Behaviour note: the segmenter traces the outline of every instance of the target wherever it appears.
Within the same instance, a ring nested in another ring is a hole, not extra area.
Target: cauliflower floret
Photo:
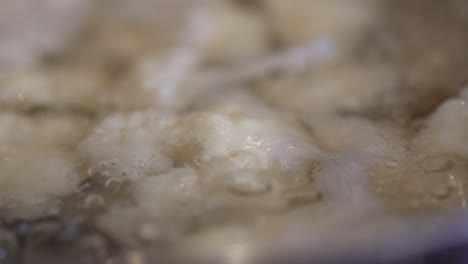
[[[16,204],[30,204],[39,203],[43,200],[57,196],[71,193],[77,189],[78,177],[73,177],[74,162],[63,152],[53,148],[37,150],[25,147],[17,148],[7,153],[1,152],[0,167],[0,205],[10,207]]]
[[[201,32],[202,36],[201,45],[202,52],[207,62],[237,62],[249,58],[263,54],[267,50],[268,42],[267,30],[261,15],[252,10],[236,5],[227,1],[213,1],[201,10]]]
[[[429,118],[426,122],[426,126],[417,137],[414,142],[414,147],[417,149],[421,149],[430,152],[442,153],[452,155],[460,155],[464,157],[468,157],[468,148],[465,143],[468,141],[468,100],[463,95],[467,94],[464,90],[461,97],[447,100],[441,105],[437,109]]]
[[[42,115],[30,117],[3,111],[0,115],[0,207],[9,212],[8,217],[37,217],[46,214],[50,200],[55,197],[70,194],[77,190],[77,186],[82,176],[75,170],[77,163],[71,151],[86,132],[90,122],[86,119],[67,115]]]
[[[276,105],[289,109],[302,112],[315,113],[319,115],[330,113],[355,113],[362,114],[376,106],[380,98],[384,95],[394,92],[395,88],[396,77],[393,71],[387,67],[379,65],[357,65],[351,64],[343,66],[313,73],[306,77],[290,79],[291,78],[282,78],[278,80],[267,81],[260,84],[257,89],[260,95]]]
[[[161,221],[163,226],[182,227],[193,221],[194,217],[198,216],[202,202],[202,192],[199,183],[199,178],[195,169],[187,168],[180,168],[178,169],[173,169],[166,173],[155,176],[147,177],[139,181],[136,185],[136,189],[135,194],[138,205],[151,216]]]
[[[11,146],[43,146],[48,147],[71,148],[85,136],[91,124],[89,120],[83,117],[64,114],[48,114],[31,117],[9,112],[0,112],[0,142],[2,147]]]
[[[347,43],[353,42],[360,38],[375,20],[376,12],[373,1],[365,0],[293,0],[289,1],[277,0],[267,0],[264,3],[273,28],[279,36],[281,40],[288,44],[297,44],[321,38],[328,38]]]
[[[90,158],[91,166],[91,173],[99,173],[109,176],[130,179],[138,179],[146,175],[152,175],[161,173],[173,166],[173,160],[162,153],[162,146],[158,140],[164,140],[165,131],[174,121],[174,117],[150,110],[145,112],[136,112],[128,115],[116,114],[110,116],[106,118],[95,127],[93,131],[80,145],[79,149],[82,155],[86,158]]]
[[[93,174],[97,172],[106,177],[117,177],[130,180],[135,188],[133,193],[137,209],[123,208],[112,210],[100,217],[99,225],[103,225],[103,221],[111,221],[111,225],[101,228],[128,245],[142,242],[133,236],[126,238],[124,234],[135,232],[133,228],[123,227],[114,216],[122,214],[128,221],[146,219],[150,235],[156,232],[165,239],[177,236],[196,223],[212,223],[242,216],[260,211],[279,210],[284,209],[290,201],[313,201],[318,199],[318,195],[311,188],[308,176],[312,161],[319,152],[296,121],[284,114],[274,112],[255,103],[248,105],[220,99],[207,105],[201,110],[186,114],[175,115],[151,110],[126,114],[114,114],[101,121],[90,135],[79,145],[82,156],[89,159]],[[294,196],[286,191],[299,186],[306,187],[302,193]],[[138,216],[127,218],[129,210]]]
[[[190,114],[177,116],[163,114],[153,110],[132,113],[128,115],[118,114],[107,117],[95,128],[94,132],[82,143],[80,148],[83,155],[91,158],[92,167],[102,171],[99,167],[105,167],[106,174],[128,176],[130,167],[135,179],[141,176],[158,174],[173,166],[179,167],[188,166],[197,167],[204,163],[214,159],[225,159],[241,164],[245,163],[244,158],[256,160],[255,166],[260,169],[270,168],[274,163],[284,170],[296,169],[301,166],[301,162],[310,158],[319,151],[308,138],[306,134],[294,120],[282,119],[272,114],[249,115],[246,111],[242,111],[243,106],[234,104],[222,104],[206,111],[196,112]],[[150,168],[148,172],[144,170]]]
[[[31,130],[36,132],[35,137],[39,138],[42,144],[46,145],[50,144],[59,148],[73,149],[79,141],[81,141],[91,127],[92,121],[84,117],[67,114],[59,114],[49,115],[40,115],[34,118]]]
[[[308,138],[306,134],[294,120],[282,119],[269,112],[268,115],[260,109],[254,107],[250,108],[243,105],[221,103],[210,108],[205,112],[196,112],[182,118],[180,125],[172,130],[173,134],[168,137],[167,143],[185,154],[190,152],[186,146],[192,146],[193,151],[188,160],[185,156],[179,156],[178,160],[189,163],[194,160],[201,163],[217,158],[222,158],[234,161],[244,153],[253,157],[257,160],[256,168],[269,168],[274,163],[280,164],[281,168],[286,170],[294,168],[299,160],[308,158],[319,152]],[[258,109],[257,114],[250,114],[252,109]]]
[[[189,50],[178,50],[165,56],[159,56],[146,58],[130,71],[112,95],[112,101],[117,109],[141,109],[154,108],[169,111],[184,109],[190,101],[193,95],[197,94],[202,88],[193,84],[191,80],[195,66],[198,62],[198,55]]]
[[[199,66],[205,63],[228,63],[237,62],[263,54],[267,48],[268,37],[263,21],[252,11],[225,1],[215,1],[201,6],[192,13],[189,20],[190,24],[186,29],[186,33],[182,36],[183,40],[169,52],[163,55],[157,53],[139,60],[113,94],[112,101],[117,108],[126,109],[137,109],[154,108],[171,111],[185,109],[194,97],[208,88],[212,83],[204,83],[214,77],[218,77],[216,71],[212,77],[210,72],[201,70]]]
[[[333,152],[352,151],[360,151],[364,150],[374,154],[382,154],[388,151],[393,151],[392,146],[402,145],[397,139],[402,138],[402,132],[397,128],[387,124],[380,124],[376,122],[357,117],[340,117],[328,115],[318,118],[314,117],[310,118],[305,118],[304,121],[310,129],[312,135],[322,149]]]
[[[167,46],[171,43],[172,33],[158,29],[157,23],[153,22],[145,21],[141,18],[130,17],[120,14],[114,14],[115,10],[112,6],[107,9],[105,13],[101,12],[97,22],[91,30],[91,34],[87,37],[87,41],[91,41],[93,45],[85,46],[81,52],[85,59],[92,63],[97,63],[104,66],[109,65],[117,67],[127,67],[136,61],[149,55],[167,50]]]
[[[106,86],[104,81],[102,75],[91,70],[81,69],[75,66],[73,67],[62,67],[58,69],[41,70],[33,69],[14,70],[0,74],[0,104],[4,107],[19,109],[50,108],[62,108],[86,110],[95,110],[104,103],[101,93]]]
[[[185,36],[180,34],[185,24],[186,15],[199,1],[172,0],[168,1],[140,0],[127,1],[123,0],[104,0],[100,7],[94,12],[95,16],[91,20],[88,27],[77,48],[80,54],[80,59],[85,59],[88,63],[101,65],[106,68],[112,68],[118,71],[123,70],[146,57],[167,52],[170,47],[174,46],[174,42]]]
[[[122,244],[132,247],[136,247],[143,242],[145,242],[140,235],[142,228],[148,226],[156,228],[154,222],[153,224],[147,214],[138,207],[130,207],[114,206],[102,214],[100,214],[95,223],[98,228],[109,235],[112,238]],[[160,229],[155,229],[157,233]]]

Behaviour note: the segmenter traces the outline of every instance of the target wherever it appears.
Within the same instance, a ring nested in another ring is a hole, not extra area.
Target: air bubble
[[[107,179],[105,183],[105,187],[113,191],[117,191],[120,187],[122,183],[123,182],[119,179],[114,177],[110,177],[112,178]]]
[[[104,171],[100,173],[102,177],[110,177],[110,172],[108,171]]]
[[[425,172],[428,173],[432,173],[443,172],[449,170],[455,165],[453,161],[445,159],[439,158],[434,158],[426,160],[425,159],[423,166]]]
[[[228,180],[227,187],[229,191],[238,195],[246,196],[257,195],[261,195],[270,192],[272,188],[271,184],[268,178],[266,178],[265,174],[253,171],[241,171],[239,172],[235,172],[230,174]]]

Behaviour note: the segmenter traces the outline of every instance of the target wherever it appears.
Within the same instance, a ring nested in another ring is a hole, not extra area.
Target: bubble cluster
[[[402,156],[406,158],[394,162],[394,166],[388,166],[388,160],[382,163],[386,165],[376,165],[369,170],[371,176],[370,180],[374,187],[377,194],[394,206],[400,208],[424,210],[432,208],[457,207],[464,207],[467,199],[465,194],[466,182],[464,175],[467,165],[464,160],[454,158],[448,158],[431,155],[419,155],[410,154]]]

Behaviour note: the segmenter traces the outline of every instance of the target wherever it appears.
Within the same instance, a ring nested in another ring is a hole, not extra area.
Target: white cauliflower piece
[[[268,45],[268,34],[266,26],[262,20],[261,14],[255,13],[255,10],[250,10],[226,1],[211,1],[205,8],[200,11],[200,29],[202,35],[201,46],[202,53],[205,57],[206,61],[211,62],[223,63],[230,62],[237,62],[260,55],[266,52]]]
[[[135,193],[138,206],[154,218],[158,219],[161,225],[177,229],[187,225],[194,220],[195,217],[199,217],[200,210],[202,202],[202,193],[201,188],[196,170],[189,168],[181,168],[177,169],[173,169],[166,173],[155,176],[147,177],[139,181],[136,185],[136,189]]]
[[[6,153],[2,151],[0,162],[0,207],[11,207],[20,204],[30,204],[39,203],[50,198],[57,196],[69,194],[76,190],[78,182],[78,177],[73,177],[74,161],[68,157],[66,153],[53,148],[36,150],[26,147],[18,148]]]
[[[0,142],[3,147],[28,146],[42,146],[49,147],[68,148],[72,147],[85,136],[91,124],[89,120],[83,117],[64,114],[48,114],[31,117],[10,112],[0,112]]]
[[[181,35],[182,40],[169,52],[163,55],[157,53],[139,60],[115,92],[112,100],[117,108],[126,109],[136,109],[155,108],[164,110],[175,111],[186,108],[192,101],[193,97],[212,87],[211,79],[219,76],[216,72],[211,76],[211,72],[200,71],[200,64],[207,63],[228,63],[237,62],[263,54],[267,48],[268,42],[267,31],[260,16],[252,11],[225,1],[214,1],[195,9],[189,17],[190,25],[186,27],[185,34]]]
[[[131,207],[113,206],[108,210],[97,218],[95,223],[98,228],[120,243],[132,247],[136,247],[144,242],[146,243],[144,234],[145,228],[149,227],[156,239],[158,239],[160,234],[164,234],[159,226],[155,221],[151,219],[147,212],[138,207]]]
[[[104,102],[101,93],[106,86],[102,75],[90,69],[81,69],[78,67],[62,67],[59,69],[39,70],[34,68],[30,69],[14,70],[0,74],[0,104],[5,107],[16,109],[49,108],[60,108],[92,110],[98,109]]]
[[[292,120],[282,119],[272,115],[250,115],[243,111],[241,105],[226,104],[201,112],[196,112],[187,115],[175,116],[160,113],[153,110],[128,114],[116,114],[108,117],[98,124],[94,131],[81,145],[80,150],[84,157],[89,157],[93,168],[101,172],[114,176],[137,179],[141,176],[159,174],[174,166],[178,167],[189,166],[197,167],[204,163],[214,159],[226,159],[243,166],[250,160],[255,160],[255,167],[261,169],[269,168],[274,164],[285,170],[297,169],[302,166],[302,162],[319,152],[307,137],[305,132]]]
[[[464,157],[468,157],[468,147],[465,143],[468,141],[468,98],[462,96],[467,95],[466,90],[464,90],[461,97],[450,99],[441,104],[434,113],[430,116],[426,122],[426,126],[414,140],[414,147],[417,149],[421,149],[429,152],[442,153],[452,155],[460,155]]]
[[[310,129],[312,135],[320,147],[325,150],[333,152],[354,151],[361,151],[365,150],[369,153],[381,155],[388,151],[393,151],[393,147],[402,144],[397,139],[402,138],[402,132],[398,129],[390,125],[383,124],[357,117],[340,117],[328,115],[318,118],[315,117],[303,119]]]
[[[180,40],[181,31],[185,25],[185,21],[188,12],[194,8],[198,1],[172,0],[155,1],[153,0],[134,0],[130,1],[122,0],[104,0],[96,11],[84,40],[87,43],[78,47],[81,56],[91,63],[96,63],[106,67],[125,68],[140,60],[156,54],[160,54],[168,51],[168,48],[173,47],[175,41]]]
[[[92,132],[80,145],[79,149],[82,155],[86,158],[90,158],[92,173],[99,173],[110,176],[128,179],[138,179],[146,175],[152,175],[161,173],[173,166],[173,160],[167,156],[163,154],[160,140],[164,140],[165,131],[174,121],[174,117],[154,111],[147,111],[145,112],[136,112],[128,115],[120,114],[115,114],[106,118],[97,125]]]
[[[263,82],[258,87],[257,92],[268,101],[285,108],[300,112],[305,112],[318,115],[333,113],[354,113],[361,114],[367,112],[377,105],[382,96],[393,93],[396,87],[396,76],[393,70],[381,65],[358,65],[351,64],[343,66],[329,69],[325,69],[305,77],[297,78],[285,78]]]
[[[93,173],[98,172],[104,176],[131,180],[135,188],[133,193],[136,203],[136,209],[122,208],[109,211],[99,218],[98,223],[108,233],[127,244],[142,243],[139,239],[133,236],[125,237],[130,233],[135,232],[134,228],[124,227],[135,221],[146,221],[148,226],[144,236],[151,235],[156,232],[165,239],[180,235],[194,223],[201,221],[207,223],[218,221],[227,217],[239,217],[253,212],[284,209],[288,203],[289,196],[282,196],[283,192],[302,183],[307,182],[311,161],[319,152],[295,120],[254,103],[247,106],[238,102],[221,100],[209,104],[202,110],[186,114],[176,115],[150,110],[125,114],[114,114],[103,119],[80,145],[80,152],[83,157],[89,159]],[[313,197],[309,195],[304,199],[317,199],[317,195],[311,190]],[[120,214],[126,219],[114,218]],[[130,221],[126,224],[118,223],[122,221]],[[109,225],[104,225],[105,221],[110,221]],[[135,217],[128,216],[130,211]]]
[[[77,190],[77,186],[82,176],[75,170],[77,162],[70,151],[86,132],[90,122],[85,119],[68,115],[42,115],[30,117],[3,111],[0,115],[0,207],[9,212],[9,217],[37,217],[47,213],[47,205],[52,198],[70,194]]]
[[[184,156],[179,156],[178,160],[189,163],[195,160],[200,163],[219,158],[236,160],[236,157],[244,153],[253,157],[257,160],[257,168],[262,169],[271,167],[273,163],[278,163],[282,169],[288,170],[300,165],[295,163],[300,160],[309,158],[319,152],[305,133],[295,121],[275,114],[259,107],[242,105],[234,103],[221,103],[208,108],[206,112],[196,112],[184,117],[177,127],[171,131],[173,136],[169,135],[167,142],[185,154],[190,153],[190,145],[193,151],[191,155],[192,160],[188,159]]]
[[[83,139],[87,134],[93,122],[85,117],[68,114],[58,114],[50,115],[44,114],[46,115],[39,115],[33,118],[31,131],[35,131],[36,135],[34,137],[38,139],[45,145],[49,144],[59,148],[64,148],[71,149],[75,148],[77,143]]]
[[[374,23],[376,15],[376,9],[374,1],[364,0],[293,0],[289,1],[277,0],[268,0],[264,2],[266,10],[274,29],[282,41],[288,44],[298,44],[322,38],[336,40],[345,44],[353,43],[362,36],[365,31]]]
[[[152,57],[147,58],[137,65],[124,79],[112,95],[112,101],[117,108],[122,109],[142,109],[153,108],[168,111],[184,109],[190,101],[190,100],[201,88],[193,85],[190,80],[193,71],[198,61],[198,55],[189,50],[178,50],[166,56]]]

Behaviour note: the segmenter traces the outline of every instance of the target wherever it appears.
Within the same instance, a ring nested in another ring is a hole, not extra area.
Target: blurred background
[[[269,105],[301,117],[306,126],[322,126],[314,132],[325,151],[338,152],[364,145],[375,132],[359,122],[349,121],[350,134],[364,133],[362,137],[346,141],[334,140],[342,129],[329,121],[344,117],[359,117],[389,131],[404,128],[404,136],[415,133],[424,127],[423,122],[447,99],[456,96],[466,87],[468,80],[468,0],[460,0],[1,0],[0,5],[0,111],[28,116],[46,113],[62,114],[73,118],[69,127],[60,126],[64,133],[73,136],[71,140],[53,139],[60,149],[73,149],[83,133],[74,127],[89,128],[94,121],[110,113],[150,109],[179,114],[196,110],[224,95],[223,89],[241,84]],[[165,263],[165,245],[146,255],[140,251],[142,246],[121,245],[119,239],[107,240],[92,235],[78,243],[71,240],[55,240],[48,236],[36,235],[34,243],[30,244],[21,219],[25,213],[1,208],[0,263],[48,263],[50,258],[56,258],[55,262],[72,263],[68,254],[76,257],[76,263]],[[409,253],[387,263],[468,263],[466,246],[446,242],[448,250],[421,250],[406,260]],[[39,213],[36,223],[46,223],[39,233],[54,234],[57,230]],[[399,200],[390,194],[385,197],[403,211],[413,209],[406,200]],[[436,206],[426,205],[432,209],[447,208],[465,201],[464,195]],[[289,263],[310,263],[310,258],[292,255]],[[99,228],[91,224],[81,232],[92,234]],[[31,126],[38,134],[41,119]],[[239,264],[244,262],[224,259],[225,263]],[[343,257],[353,256],[353,252],[344,250]],[[431,232],[431,238],[439,236],[443,231]],[[339,236],[334,236],[328,243],[333,246]],[[456,155],[467,155],[466,146]],[[44,129],[43,138],[54,133]],[[408,220],[408,228],[418,225]],[[465,175],[464,167],[455,172]],[[356,217],[358,223],[369,221]],[[339,259],[332,263],[349,263]],[[6,201],[0,194],[0,201],[5,205]],[[110,259],[111,250],[117,257]],[[355,263],[367,263],[364,258]],[[365,254],[372,250],[361,250]]]

